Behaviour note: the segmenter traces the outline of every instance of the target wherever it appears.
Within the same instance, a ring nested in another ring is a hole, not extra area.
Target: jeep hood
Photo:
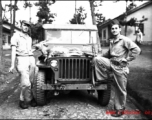
[[[96,45],[50,45],[48,46],[49,50],[48,48],[49,57],[56,56],[68,57],[73,56],[84,56],[86,54],[91,55],[95,54],[93,53],[93,49],[97,48],[94,46]]]

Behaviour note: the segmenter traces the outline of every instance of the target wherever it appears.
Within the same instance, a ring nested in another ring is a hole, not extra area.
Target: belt
[[[120,64],[120,62],[116,61],[111,61],[112,63],[113,64],[117,66],[121,65]]]

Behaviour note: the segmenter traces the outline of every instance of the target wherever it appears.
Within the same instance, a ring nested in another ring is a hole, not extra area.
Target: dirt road
[[[0,86],[0,119],[113,119],[110,114],[107,113],[108,109],[112,109],[113,104],[112,100],[114,96],[113,90],[109,105],[106,107],[102,107],[98,104],[97,99],[97,95],[95,94],[94,96],[87,93],[87,91],[73,91],[68,94],[62,94],[58,96],[54,96],[49,98],[48,101],[49,101],[47,105],[43,106],[33,107],[29,107],[29,109],[22,110],[24,109],[19,108],[18,104],[20,88],[18,87],[19,85],[19,80],[18,76],[17,79],[11,78],[13,79]],[[141,111],[133,104],[129,96],[128,95],[126,110],[126,114],[125,114],[121,117],[118,119],[146,119],[146,117],[142,115]]]

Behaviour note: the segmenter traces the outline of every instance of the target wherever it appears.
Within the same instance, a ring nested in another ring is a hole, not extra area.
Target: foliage
[[[128,11],[133,9],[138,6],[133,2],[129,4],[127,8],[127,12]]]
[[[39,22],[35,24],[32,23],[31,26],[31,35],[32,39],[34,39],[39,40],[40,38],[42,27],[43,24]]]
[[[104,21],[105,23],[105,17],[100,13],[95,13],[96,21],[97,26],[98,25],[103,23]]]
[[[30,2],[26,2],[29,0],[25,0],[24,7],[23,5],[24,8],[31,7],[32,7],[32,4]]]
[[[120,21],[120,24],[123,26],[127,26],[125,25],[130,26],[135,26],[137,21],[137,18],[133,18],[135,17],[131,18],[131,19],[127,21],[123,20]]]
[[[6,5],[9,7],[9,11],[15,10],[15,11],[19,10],[18,6],[15,4],[13,5],[11,4]]]
[[[16,20],[16,11],[20,9],[18,8],[17,4],[18,0],[15,0],[14,5],[11,4],[11,3],[7,5],[5,5],[9,7],[9,10],[8,11],[12,12],[13,10],[13,25],[11,25],[11,37],[13,35],[14,31],[14,29],[16,21],[15,18]],[[12,18],[11,17],[11,19],[12,19]]]
[[[87,13],[85,13],[85,10],[81,5],[77,10],[75,14],[74,14],[72,19],[70,20],[69,20],[71,24],[85,24],[84,21],[87,17]]]
[[[97,24],[95,16],[96,17],[97,17],[98,20],[98,17],[96,16],[95,15],[95,8],[97,8],[103,5],[101,4],[103,0],[95,1],[97,0],[89,0],[89,2],[91,11],[92,21],[92,22],[95,26]],[[99,21],[101,16],[99,15],[98,15],[99,16]],[[101,13],[100,12],[100,14],[101,14]]]
[[[40,1],[36,3],[35,2],[35,6],[39,6],[39,12],[38,10],[37,15],[39,19],[38,21],[41,22],[43,22],[43,24],[48,23],[52,23],[54,18],[55,18],[56,14],[54,13],[50,13],[50,10],[48,6],[49,6],[55,3],[55,0],[51,1],[45,0],[47,1]]]

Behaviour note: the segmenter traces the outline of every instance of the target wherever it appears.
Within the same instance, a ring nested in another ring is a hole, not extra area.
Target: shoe
[[[36,99],[32,99],[30,103],[31,107],[36,107],[37,105],[36,101],[34,100]]]
[[[114,114],[111,114],[111,116],[115,117],[119,117],[123,115],[124,113],[125,108],[117,110],[115,108],[114,112],[115,110]]]
[[[23,101],[20,100],[19,103],[19,107],[23,109],[28,109],[29,105],[27,102]]]

